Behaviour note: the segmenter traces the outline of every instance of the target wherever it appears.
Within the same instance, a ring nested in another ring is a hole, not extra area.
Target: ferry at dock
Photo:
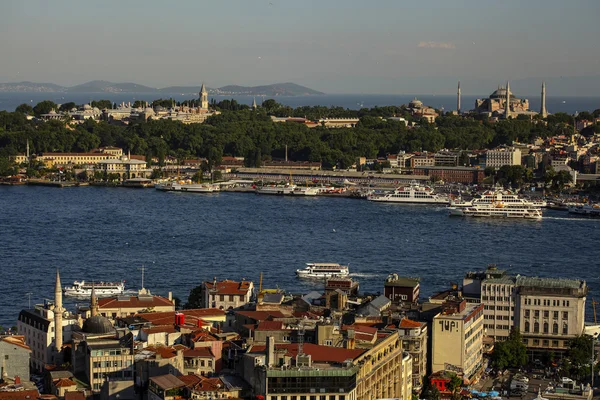
[[[568,207],[568,213],[573,214],[584,216],[591,217],[600,217],[600,204],[585,204],[577,203],[575,204],[570,204]]]
[[[343,265],[336,263],[307,263],[305,268],[296,270],[296,273],[299,278],[309,278],[322,279],[334,277],[347,277],[349,274],[349,270],[348,266]]]
[[[475,217],[510,218],[542,219],[541,203],[537,202],[533,202],[523,198],[509,191],[499,190],[490,190],[476,196],[470,201],[462,201],[452,202],[449,208],[450,216]]]
[[[384,193],[369,193],[366,200],[380,202],[404,203],[417,204],[449,204],[450,201],[448,196],[435,193],[433,188],[427,186],[423,186],[413,181],[409,186],[399,187],[392,192]]]
[[[92,288],[93,288],[97,297],[108,297],[122,295],[125,291],[125,281],[117,282],[95,282],[91,283],[83,280],[81,281],[74,281],[73,286],[68,286],[63,288],[63,292],[66,296],[77,297],[87,297],[91,296]]]
[[[197,193],[214,193],[220,191],[220,186],[216,184],[192,184],[194,183],[184,184],[176,182],[168,182],[155,185],[155,190],[166,191],[184,192]]]

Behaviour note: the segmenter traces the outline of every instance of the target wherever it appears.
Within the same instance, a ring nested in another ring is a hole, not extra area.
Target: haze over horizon
[[[231,84],[250,86],[284,82],[292,82],[328,93],[405,94],[453,94],[460,79],[463,94],[486,94],[510,79],[513,92],[525,95],[537,94],[542,80],[548,81],[548,95],[600,95],[600,26],[596,23],[600,2],[589,0],[570,2],[547,0],[489,2],[432,0],[425,5],[390,1],[300,2],[270,0],[250,2],[204,3],[182,0],[168,7],[159,1],[127,2],[107,1],[100,3],[66,1],[59,3],[6,3],[0,16],[0,82],[34,81],[72,86],[93,80],[136,83],[152,87],[206,85],[214,88]]]

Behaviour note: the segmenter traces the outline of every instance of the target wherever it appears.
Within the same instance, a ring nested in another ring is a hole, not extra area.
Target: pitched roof
[[[84,392],[78,391],[67,391],[64,396],[64,400],[85,400],[86,398]]]
[[[68,378],[61,378],[54,382],[53,381],[53,385],[56,387],[66,387],[75,386],[76,384],[74,381]]]
[[[350,359],[354,360],[366,351],[366,349],[348,349],[328,346],[324,346],[308,343],[303,343],[303,352],[311,356],[313,362],[326,362],[341,363]],[[298,352],[298,344],[276,344],[276,349],[285,349],[294,358]],[[261,345],[259,346],[253,346],[250,350],[250,352],[264,352],[267,346]]]
[[[185,383],[175,376],[171,374],[164,375],[152,377],[149,379],[162,389],[167,390],[171,389],[185,386]]]
[[[174,303],[166,298],[160,296],[156,296],[122,296],[98,299],[98,305],[100,309],[107,308],[130,308],[143,309],[160,306],[174,306]]]
[[[212,291],[216,289],[216,294],[223,295],[243,295],[247,294],[250,289],[252,282],[248,281],[237,282],[228,280],[223,280],[225,281],[216,282],[216,286],[213,282],[204,282],[206,288]]]
[[[170,346],[149,346],[145,348],[142,350],[155,353],[155,355],[159,355],[162,358],[172,358],[177,356],[177,350],[174,348]]]
[[[0,341],[8,343],[8,344],[23,348],[24,349],[30,352],[31,352],[31,348],[25,343],[25,337],[23,336],[11,335],[13,336],[8,336],[0,337]]]
[[[236,311],[235,313],[257,321],[262,321],[266,320],[270,317],[277,318],[284,318],[289,316],[280,311]]]
[[[155,325],[165,325],[174,324],[176,311],[167,311],[165,312],[142,313],[135,315]],[[191,318],[197,321],[198,319],[214,317],[221,317],[225,316],[225,311],[214,308],[208,308],[204,309],[197,309],[181,310],[177,312],[185,314],[186,321]]]
[[[142,328],[142,332],[143,330],[146,334],[167,333],[172,333],[176,332],[176,329],[174,325],[158,325],[160,326],[146,327]]]
[[[255,330],[258,331],[268,331],[283,330],[287,330],[284,326],[283,322],[281,321],[261,321],[258,325]]]
[[[183,352],[184,358],[208,357],[213,358],[215,357],[210,348],[211,347],[195,347],[197,348],[187,350]]]
[[[193,374],[181,376],[178,378],[183,381],[190,390],[204,392],[208,391],[217,391],[225,387],[225,383],[218,377],[214,378],[209,378]]]
[[[414,321],[411,320],[407,318],[403,318],[400,323],[399,326],[399,328],[417,328],[421,327],[422,324],[420,322]]]

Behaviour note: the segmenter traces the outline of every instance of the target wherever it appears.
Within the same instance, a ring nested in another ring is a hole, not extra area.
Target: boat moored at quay
[[[569,213],[572,214],[590,217],[600,217],[600,204],[585,204],[577,203],[575,204],[569,204],[568,209]]]
[[[212,193],[220,191],[220,186],[216,184],[184,184],[176,182],[164,182],[166,183],[155,184],[155,190],[166,191],[182,192],[199,193]]]
[[[335,277],[347,277],[349,274],[349,269],[347,265],[343,265],[336,263],[306,263],[306,267],[304,269],[300,269],[296,270],[296,273],[299,278],[320,279],[330,278]]]
[[[370,193],[366,198],[370,201],[399,203],[422,204],[449,204],[450,200],[447,195],[435,193],[433,188],[427,186],[423,186],[413,181],[409,186],[399,187],[392,192],[382,193]]]

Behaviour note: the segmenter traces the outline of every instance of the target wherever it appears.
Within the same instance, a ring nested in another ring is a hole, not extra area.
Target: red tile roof
[[[216,282],[215,286],[213,282],[204,282],[207,289],[212,290],[216,290],[216,293],[220,295],[246,295],[250,289],[251,282],[247,281],[238,282],[227,280],[225,280],[220,282]]]
[[[190,323],[190,319],[196,321],[199,319],[213,317],[222,317],[225,315],[225,311],[213,308],[208,308],[204,309],[197,309],[181,310],[176,312],[182,313],[185,315],[186,323]],[[176,311],[168,311],[165,312],[141,313],[136,315],[155,325],[165,325],[174,324]],[[211,325],[207,321],[206,325]]]
[[[146,334],[167,333],[173,333],[177,331],[174,325],[159,325],[161,326],[146,327],[142,329]]]
[[[80,391],[70,391],[65,393],[64,400],[85,400],[86,398],[84,393]]]
[[[170,346],[149,346],[145,348],[142,350],[153,352],[158,355],[162,358],[172,358],[177,356],[177,350],[174,348]]]
[[[185,358],[208,357],[213,358],[215,357],[210,348],[211,347],[195,347],[197,348],[185,350],[184,353],[184,358]]]
[[[127,299],[121,296],[117,297],[105,298],[98,299],[98,305],[100,309],[107,308],[128,308],[145,309],[160,306],[174,306],[174,303],[163,297],[157,296],[152,296],[147,298],[136,296],[131,296]]]
[[[349,349],[327,346],[322,346],[309,343],[305,343],[303,346],[303,352],[311,356],[313,362],[326,362],[341,363],[349,359],[354,360],[366,351],[365,349]],[[293,358],[298,354],[298,344],[276,344],[276,349],[285,349]],[[249,350],[252,352],[264,352],[267,346],[261,345],[259,346],[254,346]]]
[[[52,383],[56,387],[64,387],[75,386],[76,384],[75,382],[68,378],[61,378]]]
[[[400,323],[399,326],[399,328],[417,328],[421,327],[421,323],[416,321],[413,321],[407,318],[403,318]]]
[[[209,332],[205,330],[198,330],[194,332],[193,332],[191,336],[192,336],[192,341],[195,342],[219,341],[220,339]]]
[[[24,391],[10,392],[0,392],[0,400],[29,400],[36,399],[40,396],[38,390],[22,390]]]
[[[188,375],[180,376],[179,375],[179,379],[185,383],[188,388],[194,391],[199,391],[203,392],[210,391],[217,391],[225,387],[224,382],[219,378],[209,378],[193,374]]]

